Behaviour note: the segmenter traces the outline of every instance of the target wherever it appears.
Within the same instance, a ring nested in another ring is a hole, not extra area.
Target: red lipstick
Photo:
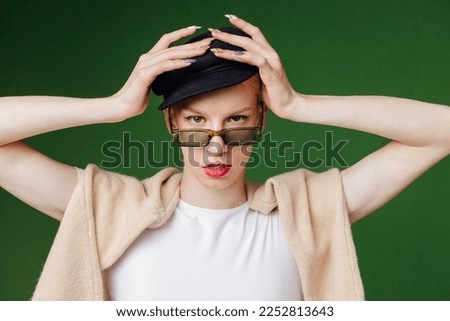
[[[215,178],[219,178],[224,176],[230,171],[231,167],[231,166],[224,164],[209,164],[203,167],[204,171],[207,176]]]

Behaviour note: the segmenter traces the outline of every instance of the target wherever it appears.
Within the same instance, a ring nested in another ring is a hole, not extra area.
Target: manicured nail
[[[208,30],[212,33],[217,32],[215,33],[220,33],[221,31],[217,29],[213,28],[208,28]]]
[[[193,25],[186,28],[189,29],[201,29],[202,27],[201,26]]]
[[[219,48],[212,48],[209,50],[216,54],[217,53],[223,53],[224,51],[223,49]]]
[[[190,58],[183,59],[183,62],[188,63],[192,63],[196,62],[196,59],[191,58]]]
[[[238,56],[246,54],[245,53],[245,51],[233,51],[233,54]]]
[[[225,17],[231,20],[234,19],[238,18],[237,17],[236,15],[232,14],[225,14]]]

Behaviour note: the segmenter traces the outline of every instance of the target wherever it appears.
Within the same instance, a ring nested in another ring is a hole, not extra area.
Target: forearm
[[[39,134],[65,128],[73,127],[98,123],[107,123],[119,121],[121,116],[118,112],[118,109],[112,98],[101,98],[91,99],[60,97],[36,96],[25,96],[23,97],[4,97],[0,98],[0,146],[29,137]]]
[[[302,95],[298,94],[296,102],[285,117],[294,121],[329,125],[353,129],[371,133],[412,146],[434,146],[450,151],[450,108],[446,106],[422,102],[409,99],[379,96],[324,96]]]

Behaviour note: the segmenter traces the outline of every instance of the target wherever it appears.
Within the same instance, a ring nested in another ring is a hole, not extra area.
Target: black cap
[[[232,61],[216,57],[213,53],[207,50],[205,54],[198,57],[193,57],[197,60],[187,67],[163,73],[156,78],[152,85],[153,92],[157,95],[163,95],[164,100],[158,109],[162,110],[176,103],[188,98],[215,90],[232,86],[240,83],[248,79],[258,72],[258,68],[249,64]],[[210,45],[210,48],[219,48],[228,50],[239,51],[244,49],[218,40],[213,40]],[[225,27],[220,29],[221,31],[242,36],[250,37],[247,33],[232,27]],[[211,36],[211,32],[206,32],[190,39],[185,43],[190,43],[202,40]]]

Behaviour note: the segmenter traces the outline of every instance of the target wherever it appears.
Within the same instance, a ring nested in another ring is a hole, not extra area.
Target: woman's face
[[[224,128],[239,127],[254,127],[259,125],[262,117],[257,97],[257,88],[244,84],[239,85],[204,94],[184,102],[183,106],[175,107],[172,113],[172,119],[173,127],[179,129],[208,129],[218,131]],[[198,183],[208,188],[221,189],[231,187],[235,184],[244,184],[245,167],[251,154],[252,145],[234,146],[226,146],[221,136],[213,136],[210,143],[203,147],[181,147],[184,160],[184,168],[183,172],[184,178],[192,180],[194,184]]]

